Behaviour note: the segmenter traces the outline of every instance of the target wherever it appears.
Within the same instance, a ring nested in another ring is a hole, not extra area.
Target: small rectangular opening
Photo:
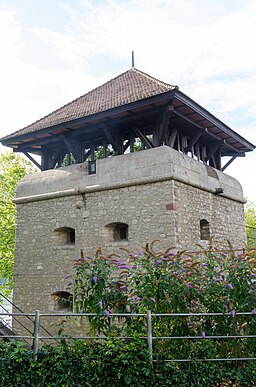
[[[94,161],[88,161],[88,170],[89,174],[96,174],[96,160],[92,160]]]

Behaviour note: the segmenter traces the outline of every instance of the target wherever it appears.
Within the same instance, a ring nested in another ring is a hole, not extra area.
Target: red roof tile
[[[173,86],[158,80],[134,68],[132,68],[113,79],[96,88],[84,95],[65,105],[59,109],[42,118],[32,124],[9,135],[3,138],[3,140],[31,133],[50,127],[77,119],[91,115],[134,102],[167,92],[168,92],[179,87]]]

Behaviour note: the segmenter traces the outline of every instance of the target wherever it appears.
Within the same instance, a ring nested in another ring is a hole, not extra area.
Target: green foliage
[[[249,247],[254,248],[256,227],[256,208],[254,204],[252,202],[248,201],[245,206],[245,221],[246,225],[247,241]]]
[[[90,327],[93,332],[107,335],[107,339],[93,340],[71,340],[63,331],[59,344],[43,346],[39,351],[37,361],[33,361],[33,353],[18,341],[8,344],[0,342],[0,386],[70,387],[95,386],[113,387],[126,386],[135,387],[146,386],[213,387],[229,385],[256,387],[256,361],[226,361],[212,362],[199,360],[212,358],[255,357],[256,338],[218,339],[207,339],[207,336],[218,335],[228,336],[237,335],[255,335],[256,256],[253,250],[236,255],[231,249],[224,253],[210,246],[210,251],[202,250],[200,254],[192,255],[185,252],[173,253],[171,249],[158,253],[152,243],[136,254],[122,251],[122,256],[104,256],[99,249],[94,258],[82,257],[76,260],[73,280],[69,286],[73,286],[75,308],[77,312],[96,313],[98,316],[90,318]],[[149,308],[154,313],[189,313],[214,312],[222,314],[218,316],[158,317],[152,315],[153,339],[153,365],[150,361],[146,337],[145,316],[124,318],[116,322],[111,312],[125,312],[145,313]],[[181,340],[175,339],[163,340],[162,336],[187,336]],[[191,359],[191,362],[166,362],[166,360]],[[238,314],[245,311],[254,313],[246,315]]]
[[[117,387],[121,386],[138,387],[142,386],[155,387],[175,386],[184,387],[211,387],[224,384],[218,384],[223,380],[229,381],[229,385],[255,387],[256,373],[256,366],[254,361],[243,363],[236,362],[208,363],[166,363],[161,361],[151,364],[149,358],[145,340],[137,339],[121,341],[112,338],[103,342],[87,341],[74,341],[73,345],[68,345],[64,341],[56,346],[43,346],[38,353],[38,360],[34,362],[32,352],[19,342],[8,344],[0,342],[0,385],[6,387],[20,386],[47,387],[81,387],[88,386]]]
[[[12,289],[13,266],[14,260],[14,250],[15,228],[15,206],[12,200],[15,196],[16,189],[19,182],[26,174],[34,172],[35,170],[30,162],[19,156],[12,153],[5,153],[0,155],[0,279],[4,278],[8,280],[7,284],[1,288],[1,291],[5,290],[6,293]]]
[[[225,336],[236,335],[255,335],[254,319],[249,315],[239,315],[238,312],[252,312],[256,314],[256,305],[255,301],[256,291],[256,267],[255,251],[245,252],[237,255],[230,249],[226,254],[212,248],[209,252],[202,250],[200,254],[194,256],[184,251],[174,254],[170,249],[164,252],[155,252],[153,244],[136,254],[127,254],[121,257],[113,255],[105,256],[99,250],[94,258],[80,258],[75,261],[75,271],[73,281],[74,304],[77,312],[94,313],[98,315],[90,318],[90,325],[91,331],[108,335],[118,335],[122,333],[126,336],[137,335],[145,336],[147,331],[145,317],[124,318],[117,324],[114,316],[109,316],[110,312],[121,313],[128,312],[144,314],[150,309],[153,314],[172,313],[220,313],[220,316],[152,317],[153,336],[194,336],[198,338],[184,341],[172,340],[155,340],[154,353],[169,358],[203,358],[246,357],[250,354],[254,356],[255,339],[238,339],[235,347],[230,339],[203,340],[204,336],[219,335]]]

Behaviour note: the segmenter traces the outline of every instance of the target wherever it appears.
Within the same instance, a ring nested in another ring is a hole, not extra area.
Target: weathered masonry
[[[117,251],[121,247],[138,249],[147,242],[158,238],[163,247],[175,246],[179,248],[194,249],[195,243],[204,244],[211,238],[216,241],[224,242],[228,239],[239,248],[245,239],[243,208],[244,199],[240,183],[222,172],[231,162],[253,150],[254,146],[180,91],[177,86],[169,85],[133,68],[32,124],[2,139],[3,144],[13,148],[15,152],[24,152],[42,171],[23,179],[17,190],[17,222],[14,291],[14,302],[24,310],[60,310],[68,305],[70,296],[65,289],[65,275],[71,272],[72,259],[78,257],[80,248],[88,255],[92,254],[98,246],[102,246],[105,252]],[[229,156],[229,161],[222,166],[222,156]],[[41,164],[35,161],[33,155],[41,155]],[[55,300],[49,302],[51,294]],[[67,303],[59,302],[65,298]]]

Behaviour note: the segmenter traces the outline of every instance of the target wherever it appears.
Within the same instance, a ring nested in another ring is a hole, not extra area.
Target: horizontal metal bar
[[[99,314],[95,313],[54,313],[40,313],[40,316],[48,317],[55,316],[77,317],[94,317],[92,316],[99,317],[105,317],[107,316],[100,316]],[[109,313],[109,314],[107,317],[138,317],[145,316],[146,318],[146,314],[142,313],[134,314],[136,313]]]
[[[241,361],[256,360],[256,358],[219,358],[221,359],[215,358],[217,359],[168,359],[163,361],[166,362],[211,362],[228,361]],[[155,362],[157,362],[157,360],[152,360]]]
[[[244,335],[223,336],[219,336],[215,335],[217,336],[204,336],[206,337],[200,336],[158,336],[154,336],[151,338],[155,340],[160,339],[200,339],[204,340],[207,339],[237,339],[252,338],[256,338],[256,335]]]
[[[33,339],[33,336],[26,336],[10,335],[0,335],[0,339],[9,338],[18,339],[16,338],[27,339]]]
[[[163,317],[180,317],[199,316],[231,316],[231,312],[227,312],[229,313],[173,313],[167,314],[169,313],[163,314],[153,314],[152,312],[152,316]],[[255,313],[253,312],[236,312],[236,315],[255,315]]]
[[[13,316],[18,316],[29,317],[27,316],[31,317],[34,317],[34,313],[8,313],[4,312],[6,313],[0,313],[0,315]],[[30,321],[33,322],[33,320]]]
[[[159,313],[153,314],[152,312],[152,316],[159,317],[181,317],[204,316],[231,316],[231,312],[223,313],[218,312],[216,313],[167,313],[157,314]],[[100,315],[96,313],[40,313],[40,316],[47,317],[102,317],[106,317]],[[110,317],[146,317],[146,314],[142,313],[137,313],[139,314],[134,313],[128,314],[130,313],[111,313],[107,316]],[[24,316],[22,317],[30,316],[34,317],[34,314],[28,313],[0,313],[0,316]],[[255,315],[255,312],[236,312],[236,315]]]
[[[39,340],[40,339],[48,340],[57,339],[65,339],[69,340],[80,339],[85,339],[92,340],[90,339],[105,340],[109,338],[106,336],[102,337],[96,336],[69,336],[65,337],[55,336],[50,337],[48,336],[40,336]],[[121,339],[119,340],[128,339],[132,339],[135,337],[131,336],[115,336],[116,339]],[[140,337],[140,339],[147,339],[147,337],[143,336],[144,337]]]

